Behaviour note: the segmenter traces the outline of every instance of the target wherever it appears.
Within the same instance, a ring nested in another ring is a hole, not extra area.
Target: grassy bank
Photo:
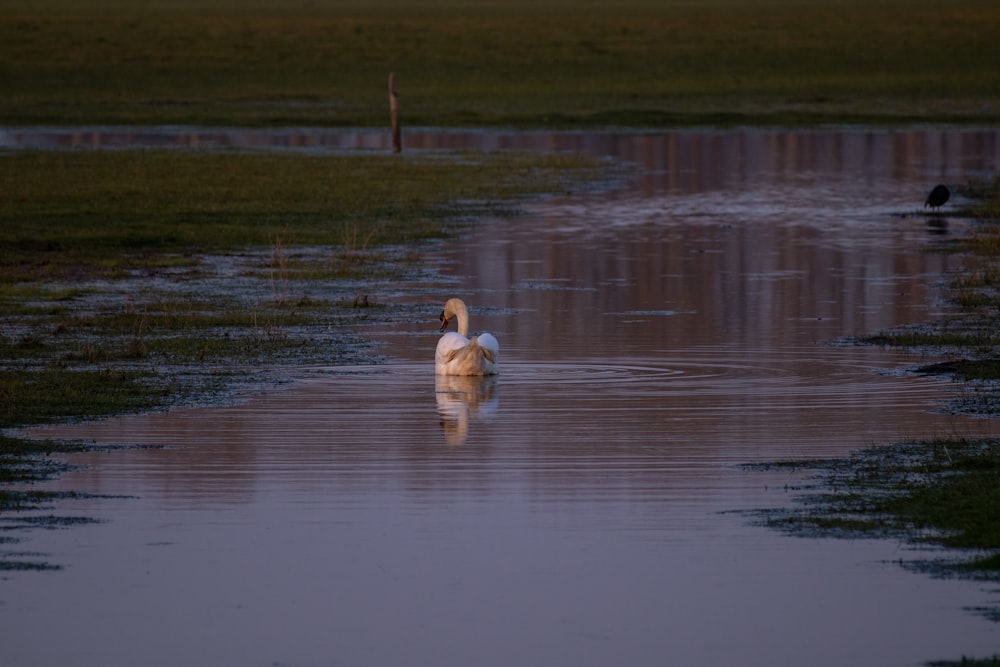
[[[1000,378],[1000,283],[1000,177],[992,182],[969,186],[963,194],[974,199],[977,204],[959,213],[979,221],[974,233],[945,251],[960,252],[975,257],[974,268],[963,272],[952,280],[949,286],[949,298],[959,309],[955,316],[941,321],[917,324],[880,332],[858,339],[859,343],[895,347],[904,347],[931,351],[940,356],[953,357],[949,361],[928,365],[919,370],[924,373],[950,375],[966,383],[970,390],[951,406],[954,411],[994,415],[1000,412],[1000,395],[995,384]]]
[[[469,215],[503,211],[503,201],[519,196],[560,190],[581,171],[597,167],[596,160],[569,155],[456,154],[449,157],[364,155],[315,157],[266,154],[112,151],[108,152],[28,152],[0,154],[0,181],[5,195],[0,199],[0,284],[78,274],[113,276],[154,264],[162,268],[186,263],[185,256],[259,246],[336,246],[345,253],[446,235],[449,225]],[[331,262],[326,271],[331,278],[350,271]]]
[[[797,496],[798,503],[791,508],[764,512],[764,524],[802,536],[887,537],[918,545],[936,545],[949,551],[930,551],[927,558],[911,564],[938,576],[959,576],[995,581],[1000,579],[1000,441],[993,439],[936,438],[923,441],[892,444],[865,449],[844,460],[775,463],[764,467],[811,471],[816,476]],[[953,249],[977,255],[978,268],[953,280],[950,293],[961,312],[953,319],[878,333],[858,343],[913,348],[953,359],[923,367],[918,372],[950,375],[963,384],[962,397],[951,406],[955,411],[994,416],[1000,411],[1000,284],[1000,215],[1000,179],[976,188],[980,203],[972,212],[981,222],[974,236]],[[1000,622],[1000,607],[974,610]],[[996,664],[998,657],[985,660],[935,664]]]
[[[902,443],[860,450],[848,459],[774,464],[766,467],[817,471],[816,483],[797,509],[768,513],[766,522],[772,527],[810,536],[867,537],[889,537],[919,544],[931,544],[969,553],[969,558],[930,559],[916,564],[936,574],[972,575],[997,578],[1000,571],[1000,441],[954,438]]]
[[[311,157],[283,155],[116,152],[0,153],[0,319],[0,428],[67,418],[88,418],[163,405],[187,394],[215,388],[228,374],[296,358],[330,361],[365,357],[338,325],[380,312],[366,293],[417,268],[413,260],[419,242],[445,237],[468,223],[472,215],[511,213],[519,196],[565,190],[571,183],[602,176],[603,165],[591,157],[554,154]]]
[[[801,537],[862,538],[888,538],[919,547],[930,547],[920,559],[899,563],[936,577],[956,577],[992,582],[1000,581],[1000,440],[952,438],[890,444],[861,450],[844,459],[769,464],[753,468],[802,470],[813,475],[809,484],[796,488],[796,502],[792,507],[761,512],[761,524]],[[977,659],[971,657],[927,663],[936,667],[983,666],[1000,664],[1000,655]],[[1000,623],[1000,606],[991,604],[965,610]]]
[[[520,197],[567,191],[584,181],[607,177],[607,166],[590,157],[559,154],[476,153],[310,157],[297,155],[117,151],[0,154],[0,430],[70,419],[85,419],[225,399],[238,387],[282,380],[288,366],[375,362],[372,352],[346,326],[363,319],[400,317],[376,299],[380,289],[421,269],[416,259],[421,243],[455,234],[477,216],[514,214]],[[38,492],[29,485],[64,470],[54,455],[74,449],[72,444],[31,441],[11,436],[0,436],[0,569],[53,569],[43,556],[22,554],[9,546],[18,532],[36,525],[24,513],[79,496]],[[430,312],[407,315],[428,318],[434,330],[438,324]],[[64,522],[41,514],[38,521]]]
[[[905,123],[931,121],[990,124],[1000,119],[1000,83],[995,74],[1000,5],[984,0],[884,0],[829,3],[804,0],[641,0],[593,2],[499,0],[456,4],[439,0],[362,2],[257,0],[251,2],[178,0],[131,3],[120,0],[11,0],[0,5],[0,125],[137,124],[380,126],[387,124],[387,74],[396,72],[406,125],[657,126],[695,124]]]

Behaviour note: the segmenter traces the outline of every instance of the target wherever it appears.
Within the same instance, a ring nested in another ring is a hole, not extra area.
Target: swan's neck
[[[457,330],[460,335],[468,337],[469,329],[469,319],[467,310],[465,307],[457,308],[455,315],[457,320]]]

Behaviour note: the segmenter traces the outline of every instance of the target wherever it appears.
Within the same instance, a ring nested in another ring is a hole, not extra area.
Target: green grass
[[[971,550],[975,555],[963,560],[933,563],[936,572],[1000,575],[1000,441],[960,439],[956,438],[906,443],[861,450],[847,460],[787,463],[791,468],[815,470],[818,475],[817,490],[800,496],[801,509],[767,512],[767,524],[796,534],[815,535],[898,537],[911,542],[929,543],[960,550]]]
[[[249,370],[303,359],[359,362],[365,354],[357,342],[339,332],[344,322],[381,313],[362,291],[405,274],[418,242],[445,237],[468,223],[470,215],[511,213],[523,195],[565,191],[582,180],[605,177],[606,165],[586,156],[475,153],[317,157],[282,154],[117,151],[109,152],[0,152],[0,314],[6,325],[0,333],[0,428],[145,410],[221,390],[232,379],[245,377]],[[220,273],[217,257],[234,257],[235,274]],[[387,250],[394,246],[409,248],[401,253]]]
[[[26,369],[10,369],[0,371],[0,427],[5,427],[50,421],[55,417],[89,417],[94,415],[124,413],[154,407],[161,403],[163,390],[156,387],[150,379],[151,372],[130,371],[109,367],[97,370],[74,369],[52,365],[38,370]]]
[[[449,156],[358,156],[318,157],[258,154],[119,151],[111,152],[0,152],[0,281],[36,278],[81,270],[111,274],[157,263],[157,268],[185,263],[175,255],[222,251],[251,246],[332,245],[349,254],[359,249],[443,236],[451,222],[470,212],[503,211],[502,201],[526,194],[561,191],[578,175],[593,176],[600,165],[596,160],[577,155],[461,154]]]
[[[929,526],[936,531],[933,540],[950,547],[987,549],[1000,554],[1000,443],[994,441],[958,440],[914,444],[898,450],[879,448],[864,453],[847,468],[849,475],[831,478],[830,483],[848,486],[864,500],[860,505],[834,496],[823,496],[822,502],[836,520],[844,519],[845,510],[861,510],[876,526],[897,525],[918,531]],[[952,407],[994,414],[999,403],[995,385],[1000,378],[1000,360],[997,356],[1000,291],[1000,232],[995,215],[1000,187],[1000,178],[965,192],[980,202],[972,211],[982,221],[976,234],[957,248],[977,256],[979,266],[955,279],[951,285],[952,296],[963,314],[943,322],[886,332],[863,339],[867,343],[887,346],[932,348],[950,351],[954,359],[920,368],[920,372],[952,375],[958,380],[975,383],[982,395],[962,398]],[[971,568],[1000,570],[997,554],[972,562]]]
[[[461,153],[418,156],[371,155],[318,157],[284,154],[113,151],[109,152],[0,152],[0,314],[7,325],[0,333],[0,428],[68,418],[85,418],[149,409],[189,395],[216,391],[244,370],[297,359],[358,360],[361,355],[351,338],[328,333],[349,320],[379,315],[380,309],[362,291],[405,274],[418,242],[445,237],[466,224],[472,215],[511,213],[524,195],[566,191],[578,182],[607,176],[606,165],[593,158],[571,154]],[[234,269],[220,269],[218,258],[227,256]]]
[[[956,316],[938,322],[906,326],[858,338],[858,342],[880,346],[931,349],[950,354],[957,352],[966,358],[926,367],[924,371],[934,373],[950,373],[963,380],[992,381],[1000,380],[1000,360],[997,350],[1000,345],[1000,223],[1000,176],[992,181],[967,185],[961,193],[975,202],[963,213],[979,222],[974,234],[950,246],[950,250],[974,255],[976,259],[975,267],[964,271],[950,282],[949,298],[960,310]]]
[[[0,152],[0,313],[6,325],[0,333],[0,428],[68,418],[85,418],[148,409],[194,394],[215,392],[245,369],[302,359],[359,360],[356,341],[324,333],[350,320],[379,314],[365,296],[363,309],[352,302],[365,287],[403,276],[419,242],[447,236],[477,214],[510,214],[524,195],[564,191],[582,180],[605,177],[607,167],[591,157],[563,154],[474,153],[316,157],[282,154],[116,151],[108,152]],[[208,255],[237,257],[235,275],[224,275]],[[401,253],[387,250],[394,246],[409,248]],[[234,290],[234,280],[249,286]]]
[[[969,185],[962,193],[975,202],[966,211],[967,215],[979,221],[974,235],[952,246],[952,250],[976,256],[975,268],[964,271],[951,281],[949,299],[961,309],[958,315],[945,321],[881,332],[861,339],[866,343],[896,347],[928,347],[949,350],[958,349],[969,357],[939,367],[936,372],[952,372],[964,379],[983,380],[1000,380],[1000,361],[997,357],[997,348],[1000,341],[1000,226],[1000,176],[992,181]]]
[[[60,421],[86,419],[227,398],[235,387],[280,379],[282,366],[373,362],[369,349],[345,330],[345,323],[386,316],[388,311],[367,295],[414,270],[421,242],[447,237],[481,214],[511,215],[523,196],[569,191],[584,181],[607,178],[608,166],[593,158],[570,154],[452,153],[315,157],[289,154],[114,151],[108,152],[0,152],[0,429]],[[0,529],[36,526],[20,515],[62,499],[22,487],[66,469],[53,455],[67,450],[60,446],[0,435]],[[0,551],[0,570],[59,568],[36,556]]]
[[[155,124],[387,126],[387,75],[396,72],[405,125],[525,126],[664,125],[716,123],[908,122],[934,120],[988,124],[1000,118],[1000,83],[995,75],[995,36],[1000,33],[1000,6],[985,0],[962,0],[944,4],[927,0],[848,0],[836,3],[802,0],[750,0],[587,2],[557,0],[454,3],[441,0],[358,2],[260,0],[244,3],[232,0],[129,3],[120,1],[8,0],[0,8],[0,124]]]
[[[917,544],[931,544],[955,550],[961,555],[945,559],[932,557],[912,565],[937,575],[1000,579],[1000,440],[954,438],[886,445],[863,450],[844,460],[777,463],[763,468],[782,467],[814,471],[817,478],[796,497],[796,507],[763,512],[765,525],[802,536],[887,537]],[[951,284],[955,300],[963,310],[962,316],[945,322],[906,328],[865,338],[862,342],[887,346],[932,348],[959,358],[923,367],[920,372],[948,374],[968,384],[981,394],[963,398],[952,406],[957,410],[992,415],[998,410],[997,382],[1000,378],[1000,361],[997,357],[1000,247],[996,204],[1000,179],[976,189],[981,203],[971,212],[982,221],[978,234],[959,249],[977,254],[981,267],[958,278]],[[997,656],[981,660],[964,658],[960,661],[929,663],[936,665],[996,665]],[[1000,608],[995,606],[974,610],[995,621],[1000,620]]]

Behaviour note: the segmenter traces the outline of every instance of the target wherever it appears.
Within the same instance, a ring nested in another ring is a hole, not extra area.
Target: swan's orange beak
[[[443,310],[439,317],[442,324],[439,330],[441,332],[445,331],[448,325],[448,320]]]

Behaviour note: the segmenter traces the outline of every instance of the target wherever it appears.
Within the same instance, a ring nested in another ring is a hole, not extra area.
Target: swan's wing
[[[477,340],[479,345],[482,349],[487,360],[497,365],[499,359],[499,347],[497,339],[491,333],[482,333],[477,336]]]
[[[435,358],[436,364],[439,368],[447,364],[458,356],[468,345],[469,341],[466,337],[454,332],[446,332],[439,340],[436,349]]]
[[[495,338],[489,334],[474,337],[470,340],[461,335],[454,332],[448,332],[441,337],[437,345],[435,357],[436,367],[436,373],[448,375],[491,375],[497,372],[496,366],[499,353],[499,348]]]

